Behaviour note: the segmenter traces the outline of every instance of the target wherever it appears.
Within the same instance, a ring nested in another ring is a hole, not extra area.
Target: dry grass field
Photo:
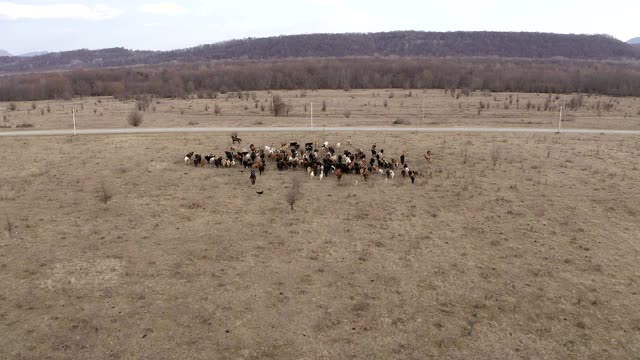
[[[578,102],[580,95],[472,92],[464,95],[461,90],[446,93],[442,90],[381,90],[328,91],[287,91],[235,93],[219,94],[216,99],[154,99],[145,113],[142,127],[277,126],[304,126],[310,123],[311,102],[314,109],[314,125],[319,126],[382,126],[403,125],[437,127],[442,126],[533,127],[556,127],[560,108],[563,103],[570,105],[572,98],[577,105],[566,112],[564,128],[616,129],[640,130],[640,103],[637,98],[618,98],[594,95],[582,95],[580,107]],[[82,128],[117,128],[128,127],[126,119],[128,113],[136,107],[136,101],[118,101],[108,97],[53,101],[25,102],[15,103],[16,110],[11,110],[11,103],[0,103],[1,120],[0,130],[14,130],[25,125],[40,129],[72,129],[72,108],[77,110],[77,127]],[[279,95],[290,107],[289,115],[275,118],[270,114],[272,95]]]
[[[398,176],[388,183],[378,174],[365,183],[358,177],[311,179],[301,171],[278,172],[272,163],[252,188],[246,170],[185,167],[182,158],[187,151],[219,153],[231,144],[227,134],[10,138],[0,140],[0,289],[0,357],[4,359],[326,359],[347,358],[372,359],[632,359],[640,355],[640,168],[640,139],[632,136],[603,136],[499,134],[242,134],[245,143],[265,144],[321,139],[338,142],[351,135],[355,146],[368,149],[374,141],[391,156],[407,146],[409,164],[422,173],[414,185]],[[150,114],[145,126],[161,126],[169,121],[168,100],[160,100],[157,118]],[[291,211],[286,198],[294,176],[301,176],[301,195]],[[94,127],[122,126],[111,112]],[[420,154],[432,149],[435,162],[427,165]],[[32,115],[36,127],[50,126],[44,121]],[[367,93],[358,100],[381,102]],[[115,112],[120,104],[103,100]]]

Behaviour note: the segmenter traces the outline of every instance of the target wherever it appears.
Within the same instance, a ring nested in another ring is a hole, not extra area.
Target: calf
[[[214,155],[210,153],[210,154],[205,156],[206,163],[211,164],[213,167],[213,162],[215,159]]]
[[[391,170],[389,169],[386,171],[387,179],[389,179],[393,180],[395,176],[394,172]]]
[[[424,156],[427,162],[430,163],[432,162],[432,153],[431,151],[427,151],[427,152]]]
[[[362,167],[361,172],[365,182],[367,182],[367,181],[369,177],[369,171],[368,173],[367,169],[363,168]]]
[[[195,152],[190,152],[187,154],[186,155],[184,159],[186,165],[190,165],[192,157],[194,153]]]
[[[194,156],[194,160],[193,162],[195,167],[197,167],[199,166],[201,161],[202,161],[202,158],[200,154],[195,154]]]

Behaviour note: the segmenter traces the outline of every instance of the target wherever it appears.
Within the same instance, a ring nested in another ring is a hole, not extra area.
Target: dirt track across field
[[[314,131],[333,132],[397,132],[420,133],[557,133],[558,129],[544,128],[490,128],[468,127],[431,128],[417,127],[325,127],[321,128],[301,127],[208,127],[192,128],[131,128],[109,129],[89,129],[77,130],[77,135],[124,134],[198,133],[208,132],[213,133],[250,132],[256,133],[265,132],[273,133],[282,132],[310,132]],[[35,130],[31,131],[22,131],[0,132],[0,136],[41,136],[64,135],[74,135],[74,130]],[[606,134],[629,135],[640,135],[640,130],[617,130],[595,129],[565,129],[560,133],[575,134]]]

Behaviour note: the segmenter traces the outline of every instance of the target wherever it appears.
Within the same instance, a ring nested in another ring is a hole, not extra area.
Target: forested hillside
[[[399,31],[398,32],[296,35],[235,40],[172,51],[135,51],[119,48],[96,50],[80,50],[48,54],[29,58],[19,57],[0,57],[0,74],[43,71],[174,63],[192,63],[224,60],[306,58],[381,56],[420,57],[481,57],[494,56],[498,57],[544,59],[558,58],[602,60],[607,59],[640,59],[640,51],[631,45],[605,35],[573,35],[542,33],[510,32],[433,32]]]

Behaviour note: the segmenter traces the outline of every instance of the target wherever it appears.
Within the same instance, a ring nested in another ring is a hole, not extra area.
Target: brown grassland
[[[446,93],[442,90],[402,90],[383,89],[342,91],[334,90],[253,92],[218,94],[216,99],[154,99],[149,102],[141,127],[186,127],[267,126],[308,126],[310,122],[311,103],[313,103],[314,126],[425,126],[429,127],[472,126],[497,127],[556,127],[560,106],[564,103],[567,109],[563,127],[568,128],[617,129],[633,130],[640,129],[640,101],[636,98],[613,97],[601,95],[579,95],[471,92],[456,90]],[[0,132],[27,126],[36,129],[68,129],[73,126],[71,112],[75,107],[77,114],[77,125],[80,129],[128,127],[126,117],[136,106],[136,100],[119,101],[109,97],[68,100],[25,102],[15,102],[16,110],[10,111],[10,103],[0,103],[2,114]],[[279,95],[289,107],[288,115],[275,118],[270,113],[273,95]],[[573,98],[575,106],[570,106]]]
[[[344,143],[350,135],[354,146],[369,149],[374,142],[393,158],[406,146],[410,166],[421,173],[414,185],[398,173],[392,182],[374,174],[366,184],[360,176],[309,178],[303,170],[278,172],[272,162],[253,188],[244,169],[187,168],[182,159],[188,151],[219,154],[231,144],[228,134],[148,135],[0,138],[0,357],[10,359],[315,359],[319,358],[586,359],[635,358],[640,352],[640,163],[640,140],[637,136],[598,135],[317,133],[242,133],[243,144],[269,145],[287,141],[325,140]],[[125,127],[123,103],[86,98],[84,113],[92,112],[93,104],[106,114],[90,127]],[[217,121],[213,115],[178,116],[168,107],[178,102],[161,99],[156,115],[149,109],[143,126],[179,126],[171,118]],[[429,114],[442,113],[442,121],[483,122],[466,111],[461,115],[447,106],[440,110],[430,103]],[[55,114],[28,118],[38,128],[57,128],[66,121],[55,102]],[[301,192],[292,211],[286,199],[293,177],[300,177]],[[378,102],[375,112],[383,112],[382,97],[353,91],[358,102]],[[255,118],[226,116],[221,122],[252,126]],[[577,111],[575,125],[587,128],[591,119]],[[393,103],[417,101],[396,90]],[[614,125],[632,129],[633,119],[619,118]],[[223,113],[241,105],[222,100]],[[434,162],[428,165],[421,154],[433,150]],[[492,117],[496,125],[521,119]],[[637,105],[634,99],[621,99],[621,106]],[[192,100],[192,111],[202,111],[199,100]],[[389,117],[381,116],[371,119],[388,125]],[[328,124],[340,118],[335,114],[323,120]]]

